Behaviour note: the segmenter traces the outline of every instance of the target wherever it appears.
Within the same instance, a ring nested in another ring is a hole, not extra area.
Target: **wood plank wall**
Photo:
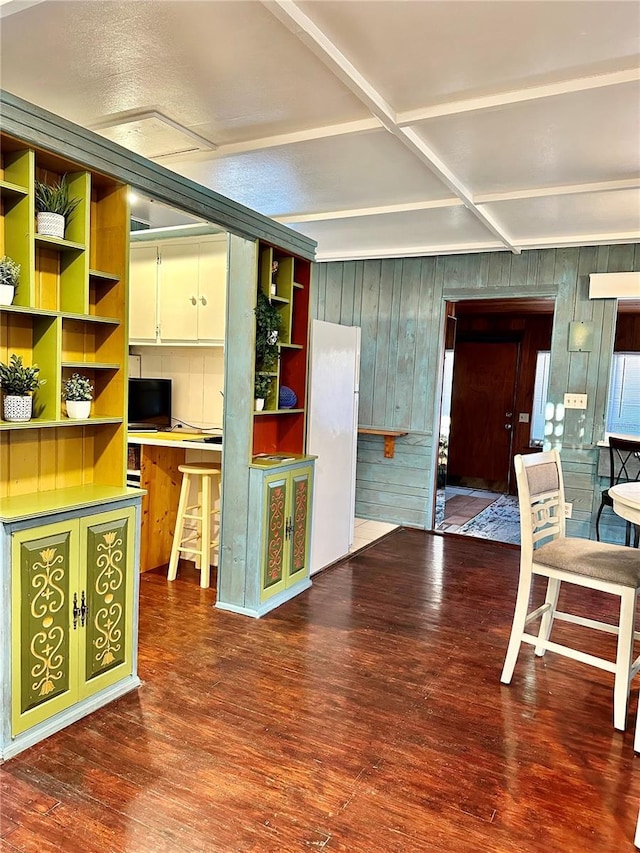
[[[640,244],[619,245],[525,251],[520,255],[502,252],[465,255],[338,262],[316,265],[312,313],[317,319],[362,327],[359,426],[383,429],[407,430],[408,436],[396,439],[394,458],[384,459],[381,436],[360,436],[358,443],[356,515],[429,529],[432,525],[445,311],[445,300],[548,296],[557,298],[552,337],[549,400],[557,406],[567,391],[589,394],[587,411],[572,410],[554,423],[555,441],[562,450],[568,500],[574,504],[569,534],[589,536],[604,484],[598,476],[596,442],[603,437],[606,400],[616,316],[616,299],[588,300],[589,272],[640,271]],[[568,351],[569,322],[581,320],[594,322],[594,342],[592,352]],[[622,526],[613,523],[611,529],[621,536]]]

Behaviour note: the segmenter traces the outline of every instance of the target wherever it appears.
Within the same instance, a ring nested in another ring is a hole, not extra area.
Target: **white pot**
[[[265,400],[262,398],[255,398],[255,411],[262,411],[264,408]]]
[[[15,288],[13,285],[5,284],[0,284],[0,305],[11,305],[15,294]]]
[[[4,397],[3,412],[4,420],[10,422],[26,422],[31,419],[32,411],[32,396],[27,396],[7,395]]]
[[[70,419],[86,419],[90,417],[91,404],[91,400],[73,401],[75,400],[67,400],[66,403],[67,414]]]
[[[65,224],[65,217],[59,214],[48,212],[39,212],[37,215],[37,228],[38,234],[60,238],[64,238]]]

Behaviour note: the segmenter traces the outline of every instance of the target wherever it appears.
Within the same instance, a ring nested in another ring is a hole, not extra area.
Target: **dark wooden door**
[[[509,487],[514,416],[515,389],[520,345],[516,342],[457,342],[455,348],[451,410],[451,421],[446,479],[449,483],[506,492]]]

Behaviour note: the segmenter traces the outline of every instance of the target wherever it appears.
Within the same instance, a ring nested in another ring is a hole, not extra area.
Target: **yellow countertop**
[[[178,444],[182,447],[199,450],[214,451],[221,452],[223,448],[222,442],[218,443],[204,441],[205,438],[213,437],[216,434],[204,433],[194,433],[181,430],[169,432],[154,432],[134,431],[128,432],[127,439],[128,443],[133,444],[139,444],[159,446],[166,446],[169,444]]]

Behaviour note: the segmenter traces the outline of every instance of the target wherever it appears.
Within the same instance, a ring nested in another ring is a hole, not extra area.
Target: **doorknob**
[[[197,301],[196,297],[192,295],[190,298],[191,304],[195,306],[197,303]]]
[[[204,306],[208,305],[207,304],[207,301],[205,297],[201,295],[200,300],[201,304]]]
[[[505,415],[505,417],[511,417],[513,416],[513,412],[506,412]]]
[[[506,423],[504,426],[505,429],[508,430],[512,430],[512,426],[510,423]]]

